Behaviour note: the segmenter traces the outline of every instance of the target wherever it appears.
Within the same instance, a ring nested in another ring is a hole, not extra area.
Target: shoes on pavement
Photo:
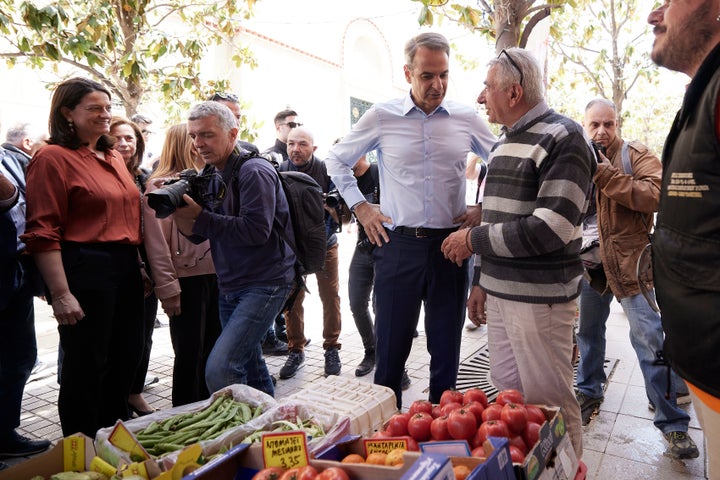
[[[339,375],[342,365],[340,361],[339,352],[338,348],[329,348],[324,352],[325,360],[325,366],[324,368],[325,376],[335,375]]]
[[[0,439],[0,458],[17,457],[21,457],[33,455],[40,453],[46,450],[51,446],[51,442],[48,440],[33,440],[18,434],[13,429],[12,434],[7,437]]]
[[[375,351],[366,350],[365,354],[362,360],[355,371],[355,376],[360,377],[364,376],[371,372],[375,365]]]
[[[697,458],[699,455],[699,451],[696,445],[687,432],[677,431],[665,433],[664,435],[670,446],[670,453],[674,458],[683,459],[688,459]]]
[[[159,382],[159,378],[156,376],[150,375],[146,375],[146,377],[144,383],[143,390],[147,389],[150,386]]]
[[[581,392],[576,392],[576,399],[580,405],[581,411],[582,425],[584,426],[589,423],[592,416],[599,407],[603,401],[605,397],[596,398],[592,398],[586,395]]]
[[[289,342],[288,341],[287,333],[285,330],[281,331],[277,331],[276,329],[276,338],[285,343]]]
[[[10,468],[8,467],[10,466],[3,462],[0,462],[0,471],[4,470]]]
[[[305,356],[303,351],[297,350],[292,350],[289,354],[285,364],[280,370],[279,375],[279,379],[285,379],[292,378],[296,374],[298,369],[304,364]]]
[[[406,390],[410,387],[411,383],[411,381],[407,371],[407,369],[405,369],[401,380],[401,390]]]
[[[277,336],[272,334],[268,334],[262,344],[262,351],[263,355],[272,356],[276,356],[287,355],[289,352],[288,348],[288,344],[280,340]]]

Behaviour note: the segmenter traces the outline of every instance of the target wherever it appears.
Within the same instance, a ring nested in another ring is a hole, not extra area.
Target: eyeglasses
[[[225,100],[237,103],[239,100],[238,96],[234,94],[230,93],[222,92],[217,92],[213,94],[213,95],[210,99],[210,101],[214,101]]]
[[[302,123],[294,122],[288,122],[280,124],[280,126],[285,125],[289,126],[292,129],[299,127],[303,125]]]
[[[518,65],[510,55],[505,49],[503,49],[498,56],[498,58],[504,54],[508,59],[512,66],[519,72],[520,76],[520,80],[519,84],[522,86],[524,78],[523,72],[522,71]]]

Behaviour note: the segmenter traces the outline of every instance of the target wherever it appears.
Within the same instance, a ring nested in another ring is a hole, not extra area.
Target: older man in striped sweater
[[[446,257],[457,263],[474,253],[478,254],[467,313],[474,323],[484,323],[486,309],[492,381],[500,389],[514,388],[522,391],[527,402],[561,406],[577,458],[582,456],[582,437],[580,409],[574,395],[572,366],[573,330],[583,268],[579,253],[581,242],[581,221],[587,207],[592,174],[596,167],[596,158],[582,127],[574,121],[553,111],[545,102],[542,72],[531,52],[512,47],[490,62],[484,88],[477,101],[485,105],[490,122],[503,124],[501,137],[492,149],[484,194],[481,226],[455,232],[446,239],[442,248]]]

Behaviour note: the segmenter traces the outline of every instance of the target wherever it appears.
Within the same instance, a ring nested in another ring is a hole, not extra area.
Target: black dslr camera
[[[155,210],[157,218],[166,218],[178,208],[186,205],[186,203],[182,198],[183,194],[187,194],[198,204],[203,205],[203,200],[209,183],[213,175],[209,174],[204,175],[198,174],[194,169],[186,169],[179,173],[176,178],[172,178],[164,182],[162,187],[154,191],[147,194],[147,201],[149,206]]]
[[[337,189],[335,189],[330,191],[324,195],[325,205],[330,208],[339,208],[344,201]]]

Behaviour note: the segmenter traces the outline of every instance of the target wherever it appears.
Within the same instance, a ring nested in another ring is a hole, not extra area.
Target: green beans
[[[139,442],[151,455],[158,456],[181,449],[196,442],[215,438],[230,429],[248,422],[262,413],[262,406],[253,407],[247,403],[234,400],[230,394],[224,394],[215,399],[207,408],[194,412],[179,414],[160,421],[153,421],[144,429],[135,432],[135,436]]]

